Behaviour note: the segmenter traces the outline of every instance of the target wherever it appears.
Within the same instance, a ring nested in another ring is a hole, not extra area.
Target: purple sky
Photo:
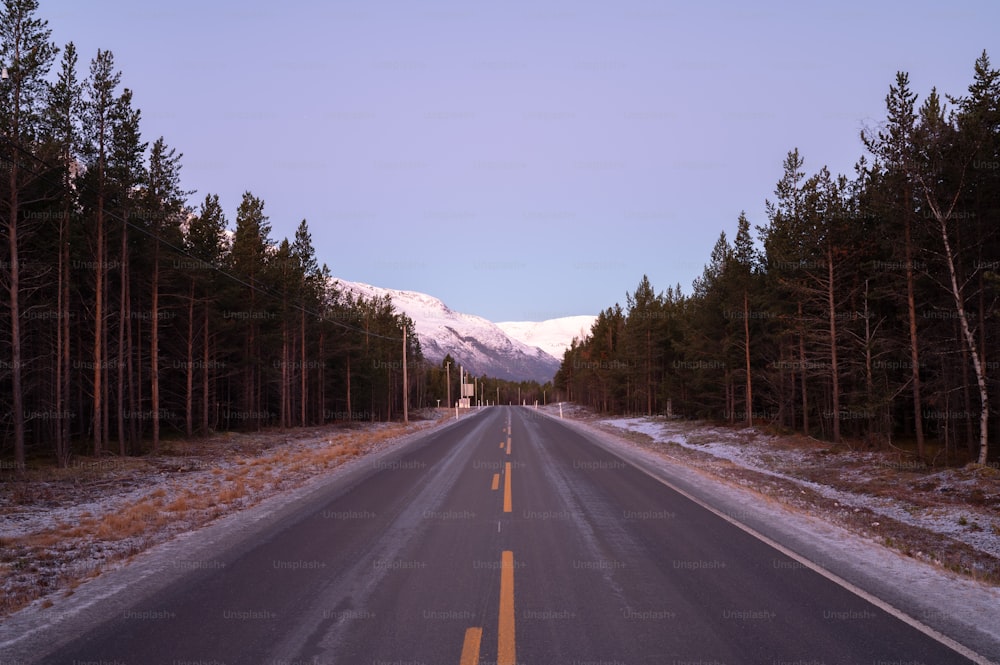
[[[884,97],[898,70],[909,71],[914,91],[963,94],[971,81],[974,61],[985,48],[1000,67],[1000,2],[897,2],[781,3],[699,2],[694,9],[661,0],[601,2],[412,2],[287,0],[275,3],[215,1],[40,0],[57,44],[75,40],[85,69],[98,47],[112,50],[143,114],[146,139],[162,136],[183,154],[183,181],[197,203],[207,193],[219,193],[231,225],[245,189],[264,199],[276,240],[292,234],[300,219],[308,219],[319,257],[340,278],[433,294],[455,309],[497,320],[535,320],[596,312],[624,298],[646,272],[658,291],[679,282],[687,293],[722,229],[732,238],[741,208],[759,225],[788,151],[798,146],[810,173],[824,165],[848,174],[862,151],[858,131],[884,118]]]

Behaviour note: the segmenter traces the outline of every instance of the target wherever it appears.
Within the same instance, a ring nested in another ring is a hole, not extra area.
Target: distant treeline
[[[984,53],[975,63],[973,82],[962,97],[943,97],[934,89],[919,104],[905,73],[899,73],[886,98],[886,121],[860,135],[865,152],[851,176],[833,175],[825,167],[808,176],[798,150],[790,151],[767,209],[768,223],[756,227],[756,243],[748,219],[741,213],[733,243],[722,233],[689,296],[678,286],[658,295],[645,276],[626,302],[601,312],[589,335],[566,352],[555,383],[562,396],[609,413],[667,414],[779,426],[837,442],[846,439],[880,447],[904,442],[924,460],[988,462],[988,440],[999,431],[1000,333],[1000,76]]]
[[[335,289],[326,266],[318,264],[304,219],[292,239],[272,240],[263,200],[247,191],[236,211],[233,232],[216,195],[207,195],[192,209],[181,183],[181,156],[160,137],[150,144],[141,134],[141,118],[110,51],[98,50],[83,73],[73,43],[57,50],[35,0],[5,0],[0,11],[0,248],[0,466],[11,471],[40,456],[66,465],[74,453],[127,455],[159,450],[161,436],[193,436],[219,430],[314,424],[342,420],[381,420],[399,416],[405,388],[413,405],[435,404],[430,378],[444,372],[425,364],[410,320],[396,311],[389,299],[354,298]],[[403,385],[403,326],[409,330],[407,386]]]

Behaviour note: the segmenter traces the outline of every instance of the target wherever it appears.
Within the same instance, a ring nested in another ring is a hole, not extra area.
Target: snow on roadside
[[[816,459],[821,456],[818,452],[773,445],[775,438],[751,428],[737,429],[644,417],[603,418],[598,424],[649,436],[654,442],[662,444],[672,443],[705,453],[759,473],[782,479],[810,489],[834,502],[834,506],[850,509],[864,509],[909,525],[952,538],[1000,559],[1000,515],[984,507],[964,504],[941,504],[929,506],[888,496],[876,496],[867,493],[842,489],[820,482],[804,479],[799,472],[829,461]],[[961,477],[962,470],[948,469],[926,476],[926,480],[947,491],[949,487],[969,481]],[[856,484],[863,484],[874,478],[862,468],[843,469],[840,475]],[[869,463],[877,469],[878,460],[871,454],[855,451],[856,461]],[[784,472],[780,469],[792,469],[794,473]]]

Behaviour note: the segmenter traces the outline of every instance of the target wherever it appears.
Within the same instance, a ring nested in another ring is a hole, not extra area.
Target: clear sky
[[[207,193],[219,193],[232,227],[239,199],[247,189],[264,200],[276,240],[292,234],[300,219],[308,219],[319,258],[340,278],[431,293],[455,309],[499,320],[535,320],[596,312],[624,298],[646,272],[657,291],[678,283],[689,293],[722,229],[732,238],[741,209],[759,225],[788,151],[798,146],[810,173],[824,165],[847,174],[863,152],[858,131],[884,118],[884,98],[897,70],[909,71],[914,91],[963,94],[971,81],[974,61],[985,48],[1000,67],[1000,2],[881,1],[807,2],[667,2],[663,0],[458,2],[177,0],[40,0],[57,44],[76,41],[84,70],[98,48],[111,49],[143,115],[146,140],[162,136],[183,154],[183,182],[196,204]]]

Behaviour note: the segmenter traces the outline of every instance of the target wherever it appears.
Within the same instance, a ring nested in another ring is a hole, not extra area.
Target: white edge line
[[[625,460],[642,472],[703,508],[787,556],[882,610],[967,658],[980,665],[997,665],[996,663],[915,618],[880,598],[861,588],[779,543],[749,526],[718,510],[670,482],[639,466],[632,460]]]
[[[884,600],[861,588],[743,523],[735,519],[640,465],[633,459],[618,454],[598,442],[594,442],[601,448],[629,464],[638,470],[727,522],[852,593],[961,655],[980,665],[999,665],[948,636],[927,625]]]

